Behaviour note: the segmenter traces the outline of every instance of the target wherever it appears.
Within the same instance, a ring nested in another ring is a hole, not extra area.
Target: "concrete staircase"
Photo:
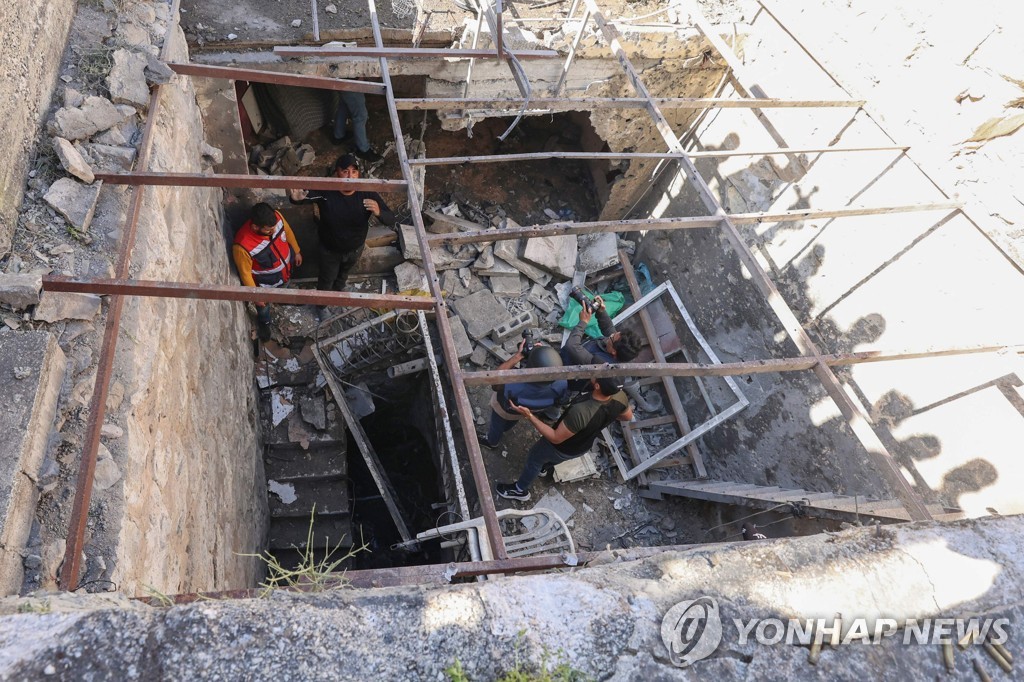
[[[898,500],[886,500],[869,498],[865,496],[849,496],[832,493],[754,485],[738,482],[707,480],[685,481],[649,481],[648,491],[640,493],[646,497],[660,499],[666,494],[767,510],[777,507],[784,512],[788,509],[779,505],[793,504],[810,516],[847,521],[872,518],[885,522],[909,521],[910,517]],[[928,510],[936,520],[955,520],[965,517],[961,510],[940,505],[928,505]]]
[[[323,560],[327,547],[333,549],[340,544],[340,548],[331,559],[336,560],[345,554],[352,545],[351,501],[347,471],[346,441],[330,441],[310,444],[308,451],[294,445],[274,444],[268,446],[265,458],[267,481],[273,481],[280,493],[271,492],[269,497],[270,519],[268,549],[284,567],[297,566],[310,541],[310,518],[315,506],[315,514],[312,528],[312,542],[316,561]]]

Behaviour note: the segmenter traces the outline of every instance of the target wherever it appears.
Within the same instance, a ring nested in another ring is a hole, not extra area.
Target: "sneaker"
[[[332,135],[332,139],[335,145],[347,145],[353,142],[355,137],[354,132],[350,131],[346,133],[346,134],[339,138]]]
[[[541,469],[539,473],[539,477],[547,477],[552,475],[554,471],[553,465],[549,464],[545,464]]]
[[[258,322],[257,327],[257,335],[259,340],[263,342],[269,341],[271,338],[271,331],[270,324],[266,323]]]
[[[523,502],[530,500],[530,493],[527,491],[523,491],[518,488],[517,484],[502,484],[500,483],[496,485],[496,491],[499,496],[506,499],[522,501]]]
[[[383,157],[379,154],[371,147],[364,151],[355,150],[354,154],[359,158],[369,162],[374,163],[381,160]]]
[[[490,449],[496,449],[500,447],[500,443],[492,445],[488,440],[488,436],[487,432],[480,429],[476,431],[477,438],[480,445]]]

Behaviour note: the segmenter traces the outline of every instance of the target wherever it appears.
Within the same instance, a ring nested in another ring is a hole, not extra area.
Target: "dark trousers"
[[[358,260],[362,253],[365,245],[361,245],[358,249],[350,252],[340,253],[324,249],[320,252],[319,269],[317,289],[324,290],[342,291],[345,286],[349,272]]]
[[[521,490],[526,491],[539,474],[544,465],[549,464],[554,465],[583,455],[567,455],[557,450],[554,445],[542,437],[532,447],[528,454],[526,463],[517,482],[517,486]]]

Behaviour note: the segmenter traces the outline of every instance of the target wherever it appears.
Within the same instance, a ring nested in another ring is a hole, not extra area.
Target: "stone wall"
[[[260,578],[261,562],[241,555],[262,550],[267,515],[248,323],[243,305],[236,303],[135,297],[126,301],[114,380],[123,386],[123,402],[111,406],[113,420],[124,426],[125,436],[107,445],[124,472],[122,521],[114,550],[116,565],[111,578],[127,594],[140,593],[146,585],[167,593],[251,586]],[[131,263],[133,278],[233,285],[222,228],[222,192],[218,189],[186,188],[147,188]],[[162,92],[149,169],[198,173],[205,136],[191,80],[177,76]],[[174,28],[171,61],[188,61],[183,35]]]
[[[50,0],[46,2],[5,2],[0,9],[0,69],[3,73],[0,83],[0,116],[4,129],[4,143],[0,149],[0,255],[9,251],[23,192],[28,163],[39,127],[47,112],[60,65],[66,37],[76,8],[76,0]]]

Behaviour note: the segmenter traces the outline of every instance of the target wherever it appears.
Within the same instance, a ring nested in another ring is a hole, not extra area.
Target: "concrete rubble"
[[[46,203],[59,213],[79,232],[84,232],[88,230],[94,216],[102,182],[97,182],[90,185],[84,185],[74,180],[67,178],[59,178],[49,189],[43,197]]]
[[[63,320],[92,320],[99,313],[101,305],[101,299],[98,295],[47,291],[43,293],[39,304],[36,308],[34,316],[35,320],[46,322],[55,322]]]
[[[108,99],[96,96],[88,96],[79,107],[65,107],[58,110],[50,124],[50,131],[52,135],[62,137],[72,141],[84,139],[100,132],[105,131],[122,122],[125,118],[124,114]]]
[[[0,302],[9,306],[16,310],[23,309],[32,305],[38,304],[40,300],[42,287],[41,274],[0,274]]]
[[[56,136],[53,140],[53,146],[59,160],[66,171],[87,184],[92,183],[95,177],[92,169],[75,146],[69,140]]]
[[[119,49],[113,52],[113,65],[107,80],[108,88],[111,94],[111,100],[116,104],[125,104],[144,109],[148,106],[149,98],[149,89],[145,72],[148,65],[148,61],[145,55],[125,49]]]

